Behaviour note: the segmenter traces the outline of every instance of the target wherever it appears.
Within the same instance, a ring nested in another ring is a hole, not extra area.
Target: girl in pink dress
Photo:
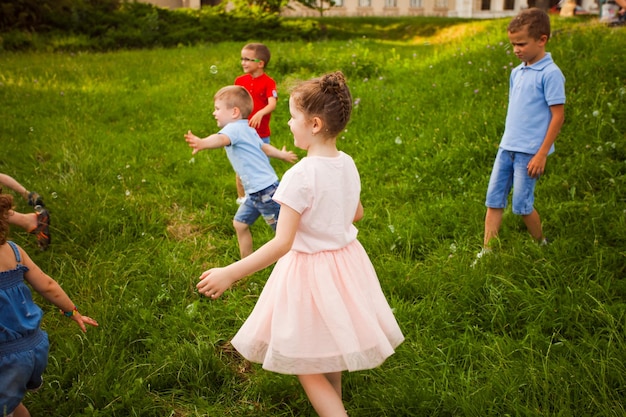
[[[404,338],[382,291],[375,271],[366,252],[357,239],[357,230],[353,224],[363,217],[363,208],[360,201],[360,178],[352,158],[336,148],[336,139],[349,120],[352,108],[352,98],[342,72],[335,72],[302,83],[292,91],[289,102],[291,117],[289,124],[297,147],[306,151],[308,155],[286,172],[273,198],[282,206],[275,237],[249,256],[226,267],[207,270],[201,276],[197,287],[199,292],[210,298],[217,298],[236,281],[277,262],[252,312],[232,341],[232,345],[248,360],[262,364],[264,369],[279,373],[297,375],[318,416],[347,416],[341,397],[341,372],[375,368],[391,355]]]

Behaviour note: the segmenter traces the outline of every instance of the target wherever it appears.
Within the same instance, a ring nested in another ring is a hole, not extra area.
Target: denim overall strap
[[[21,263],[21,259],[19,250],[17,246],[14,242],[10,241],[6,242],[11,246],[15,255],[16,260],[18,264]]]

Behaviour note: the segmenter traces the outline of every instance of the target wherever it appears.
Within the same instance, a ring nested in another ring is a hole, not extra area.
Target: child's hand
[[[249,119],[249,126],[256,129],[257,128],[258,128],[260,124],[263,116],[258,113],[257,113]]]
[[[285,145],[281,150],[283,157],[282,159],[293,164],[294,163],[298,160],[298,156],[292,151],[287,151]]]
[[[86,328],[85,324],[88,324],[95,327],[98,327],[99,325],[97,321],[87,316],[84,316],[77,312],[74,312],[74,313],[71,318],[78,324],[84,334],[86,332]]]
[[[193,149],[192,154],[193,155],[197,153],[200,149],[199,148],[201,141],[201,139],[195,135],[190,131],[189,131],[184,135],[185,139],[189,146]]]
[[[214,299],[218,298],[221,294],[229,288],[235,280],[228,274],[224,268],[214,268],[204,272],[200,277],[200,281],[196,286],[199,292],[205,296]]]
[[[527,166],[528,174],[531,178],[538,178],[539,176],[544,174],[545,170],[545,166],[548,158],[540,154],[536,154],[529,162]]]

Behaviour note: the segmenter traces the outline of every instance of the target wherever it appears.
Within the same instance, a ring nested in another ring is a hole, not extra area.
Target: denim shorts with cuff
[[[280,209],[280,205],[272,199],[273,196],[279,184],[277,181],[274,184],[260,191],[246,195],[245,201],[240,205],[238,210],[235,215],[234,220],[248,225],[252,225],[256,221],[259,216],[262,216],[266,223],[275,231]]]
[[[512,213],[519,215],[528,215],[532,213],[534,209],[534,190],[538,178],[529,177],[527,165],[535,155],[525,153],[509,151],[499,148],[493,167],[488,187],[485,205],[490,208],[496,208],[503,209],[507,207],[508,195],[513,188],[512,203]]]

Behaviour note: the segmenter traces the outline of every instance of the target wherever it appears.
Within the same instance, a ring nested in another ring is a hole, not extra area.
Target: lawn
[[[553,18],[554,35],[546,47],[566,75],[566,121],[537,189],[536,204],[551,244],[543,248],[532,242],[520,218],[507,211],[495,253],[470,267],[481,245],[487,182],[504,124],[510,70],[518,64],[506,37],[506,20],[415,19],[410,27],[391,36],[355,35],[349,39],[308,42],[267,42],[273,56],[267,71],[279,84],[279,103],[272,119],[272,144],[296,150],[287,124],[289,87],[295,82],[336,69],[344,70],[355,101],[353,116],[338,145],[354,158],[361,173],[365,217],[356,227],[407,340],[380,368],[344,375],[344,400],[350,416],[624,416],[626,388],[626,83],[624,79],[626,28],[607,28],[591,20]],[[10,234],[71,296],[82,312],[97,319],[101,326],[84,334],[40,297],[34,297],[46,313],[42,325],[51,337],[50,359],[42,389],[24,399],[33,416],[256,416],[315,416],[295,377],[270,373],[242,359],[228,343],[252,309],[271,268],[252,275],[215,301],[203,300],[194,289],[201,271],[237,260],[238,248],[231,220],[236,210],[235,176],[222,149],[193,155],[182,137],[188,129],[203,137],[218,130],[212,115],[214,93],[241,73],[238,42],[186,47],[101,53],[38,52],[0,53],[0,169],[42,195],[52,216],[51,249],[38,253],[34,237],[16,228]],[[260,222],[253,227],[256,248],[271,238],[271,231]],[[280,176],[290,167],[282,161],[272,161]],[[16,210],[28,213],[27,203],[16,197]]]

